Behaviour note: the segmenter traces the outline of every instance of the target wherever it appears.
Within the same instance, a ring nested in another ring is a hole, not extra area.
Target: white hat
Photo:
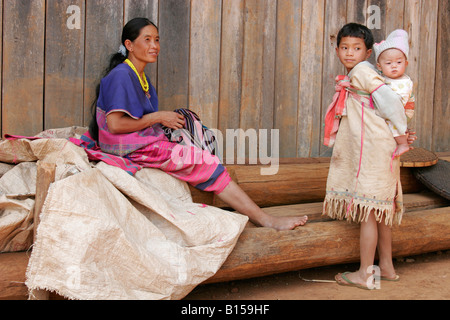
[[[397,29],[390,34],[386,40],[379,43],[374,44],[374,49],[376,57],[376,61],[378,61],[379,55],[386,50],[394,48],[399,50],[403,52],[408,60],[409,52],[409,45],[408,34],[405,30]]]

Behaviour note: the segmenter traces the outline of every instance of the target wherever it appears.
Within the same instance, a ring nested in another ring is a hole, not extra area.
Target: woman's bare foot
[[[262,227],[266,227],[273,228],[279,231],[292,230],[296,228],[296,227],[303,226],[307,223],[308,218],[307,216],[299,217],[276,217],[269,215],[267,215],[258,225]]]
[[[268,227],[273,228],[279,231],[294,229],[299,226],[303,226],[307,222],[308,218],[307,216],[299,217],[277,217],[270,215],[265,212],[257,205],[250,198],[234,181],[231,181],[227,187],[218,195],[220,199],[224,201],[241,214],[248,216],[251,222],[260,227]]]

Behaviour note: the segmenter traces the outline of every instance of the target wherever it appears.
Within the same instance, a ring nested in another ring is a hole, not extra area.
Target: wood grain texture
[[[45,52],[45,94],[44,105],[45,109],[44,118],[44,129],[48,129],[62,127],[77,126],[83,123],[84,76],[84,45],[85,41],[84,36],[85,27],[83,17],[85,13],[85,0],[74,1],[70,0],[49,0],[46,7]],[[67,22],[71,16],[79,13],[71,11],[67,13],[68,7],[72,5],[80,8],[79,16],[74,18],[79,18],[80,28],[68,29]]]
[[[346,70],[338,60],[335,49],[337,46],[337,36],[340,29],[345,25],[346,21],[345,17],[346,13],[345,7],[341,5],[342,3],[339,0],[327,1],[325,12],[324,31],[323,63],[321,96],[322,98],[321,118],[323,122],[326,112],[335,92],[335,78],[337,75],[346,74]],[[328,147],[323,145],[323,126],[322,126],[320,142],[320,155],[329,150]]]
[[[159,30],[161,49],[158,61],[158,77],[157,88],[160,110],[164,110],[171,111],[177,108],[186,107],[190,106],[188,97],[189,91],[189,74],[190,18],[190,1],[186,0],[169,0],[159,2]]]
[[[3,5],[3,68],[2,91],[2,132],[17,135],[34,135],[43,130],[43,123],[44,111],[43,107],[44,91],[44,41],[45,19],[45,0],[4,0]]]
[[[226,133],[226,129],[234,130],[240,128],[240,111],[242,95],[243,59],[242,55],[244,47],[244,0],[237,0],[233,1],[224,1],[222,12],[222,32],[221,39],[222,43],[221,48],[219,89],[218,126],[217,128],[221,133],[223,137],[223,147],[227,144]],[[236,152],[236,148],[232,149]]]
[[[371,5],[379,12],[379,24],[372,31],[378,43],[396,28],[404,28],[410,35],[410,55],[407,73],[413,79],[416,98],[416,114],[411,123],[419,138],[414,145],[436,151],[447,151],[450,141],[448,115],[449,104],[447,84],[449,73],[445,65],[449,44],[447,39],[449,0],[285,0],[281,1],[265,0],[151,0],[147,1],[133,0],[31,0],[2,0],[2,70],[1,89],[2,133],[32,135],[49,128],[88,124],[95,88],[106,66],[109,56],[118,50],[123,25],[136,16],[148,17],[158,25],[161,38],[161,52],[158,62],[147,67],[146,72],[157,89],[161,110],[188,107],[197,112],[208,127],[219,129],[225,138],[227,129],[279,130],[280,157],[307,157],[328,156],[330,150],[323,145],[323,119],[334,92],[334,77],[346,72],[336,57],[335,50],[337,32],[347,22],[371,23],[376,12],[368,10]],[[69,4],[80,7],[80,29],[70,31],[65,25]]]
[[[123,25],[123,1],[119,0],[97,0],[93,1],[87,1],[86,6],[86,40],[84,70],[84,80],[85,84],[84,101],[84,125],[88,125],[91,119],[91,106],[95,99],[95,93],[96,87],[104,75],[104,72],[109,63],[110,56],[117,52],[120,45]]]
[[[419,58],[419,68],[418,72],[419,78],[415,81],[420,82],[416,92],[416,104],[415,114],[412,120],[417,133],[418,140],[420,141],[420,146],[427,149],[431,149],[433,137],[432,134],[433,130],[434,100],[436,60],[437,26],[438,0],[421,1],[420,31],[419,36],[420,41]]]
[[[191,0],[191,7],[190,46],[191,49],[189,60],[189,107],[199,115],[205,125],[210,128],[217,128],[218,122],[219,88],[220,58],[221,10],[221,1],[217,0]]]
[[[322,87],[323,57],[316,52],[321,52],[324,44],[324,25],[325,1],[304,1],[302,11],[302,21],[301,34],[299,96],[298,108],[297,143],[297,156],[302,157],[311,157],[320,153],[320,140],[323,122],[321,116],[322,97],[318,93]]]
[[[299,75],[300,53],[301,19],[301,9],[302,1],[298,0],[294,1],[282,1],[278,3],[277,18],[277,36],[275,90],[274,125],[280,132],[280,153],[285,157],[295,157],[297,154],[296,149],[298,136],[297,135],[297,130],[299,91]]]
[[[439,1],[438,15],[439,13],[438,24],[437,47],[435,81],[435,90],[433,106],[434,116],[432,123],[433,132],[432,145],[431,149],[437,151],[448,151],[450,144],[450,98],[448,85],[450,82],[450,74],[448,71],[448,59],[450,47],[450,37],[445,35],[446,31],[450,29],[450,1],[448,0]]]

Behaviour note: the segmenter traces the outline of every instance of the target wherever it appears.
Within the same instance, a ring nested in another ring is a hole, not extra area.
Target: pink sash
[[[336,136],[339,126],[340,120],[345,109],[345,102],[348,96],[348,91],[345,89],[350,87],[350,80],[348,76],[339,75],[336,78],[335,94],[332,102],[328,108],[325,118],[324,145],[331,147],[334,145]]]

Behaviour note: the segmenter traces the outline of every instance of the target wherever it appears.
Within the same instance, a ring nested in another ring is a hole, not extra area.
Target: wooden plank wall
[[[119,47],[122,25],[135,16],[147,16],[159,26],[162,50],[158,63],[148,67],[147,71],[158,92],[161,110],[172,110],[178,107],[188,107],[199,113],[206,125],[220,130],[225,135],[226,129],[278,129],[280,136],[280,157],[314,157],[326,154],[326,148],[322,146],[322,122],[327,107],[334,92],[334,77],[344,72],[334,53],[337,31],[347,22],[357,22],[369,25],[379,22],[373,29],[376,40],[380,41],[395,28],[404,28],[410,33],[411,51],[408,72],[415,82],[417,109],[412,125],[418,132],[419,141],[416,145],[435,151],[448,151],[450,139],[448,73],[449,39],[449,0],[147,0],[2,0],[0,11],[3,38],[0,47],[2,55],[1,74],[1,134],[33,135],[45,129],[88,124],[96,85],[100,79],[108,58]],[[379,11],[379,20],[373,20],[378,12],[367,10],[371,6]]]

